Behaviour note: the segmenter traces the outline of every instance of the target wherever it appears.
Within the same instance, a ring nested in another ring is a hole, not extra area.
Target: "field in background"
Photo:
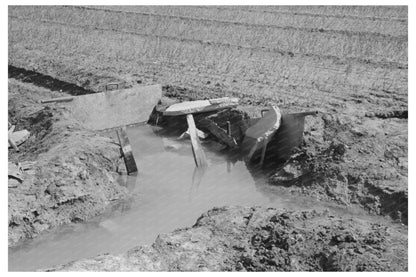
[[[351,102],[356,112],[374,111],[386,108],[407,108],[407,44],[407,7],[333,6],[324,7],[246,6],[233,7],[197,6],[182,7],[178,6],[157,7],[153,6],[119,7],[112,6],[76,7],[49,6],[45,7],[9,7],[9,65],[31,69],[58,79],[74,83],[87,89],[102,91],[108,82],[119,82],[127,86],[137,83],[148,84],[156,83],[221,95],[236,95],[258,104],[278,103],[284,108],[295,110],[307,107],[340,112],[350,112],[346,105]]]

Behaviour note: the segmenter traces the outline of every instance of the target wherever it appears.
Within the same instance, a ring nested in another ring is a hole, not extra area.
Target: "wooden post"
[[[252,157],[257,149],[259,142],[260,141],[256,140],[255,143],[250,150],[249,154],[247,156],[248,161],[250,161]]]
[[[187,118],[188,127],[191,140],[193,153],[195,162],[197,167],[205,167],[207,166],[207,162],[205,154],[200,144],[200,142],[197,134],[197,130],[195,124],[194,119],[192,114],[187,114],[186,118]]]
[[[260,162],[260,166],[262,166],[264,161],[266,151],[268,143],[269,143],[271,137],[268,137],[264,139],[263,142],[263,146],[261,156]]]
[[[119,141],[122,153],[128,174],[130,175],[130,174],[138,171],[134,158],[128,137],[127,136],[126,127],[123,127],[118,130],[117,129],[117,134]]]
[[[227,134],[230,138],[232,133],[231,130],[231,125],[230,121],[226,121],[227,125]],[[230,173],[231,171],[231,163],[229,159],[227,159],[227,173]],[[235,143],[235,140],[234,141]]]

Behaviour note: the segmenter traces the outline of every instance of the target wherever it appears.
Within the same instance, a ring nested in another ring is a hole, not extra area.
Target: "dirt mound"
[[[407,253],[402,247],[407,244],[407,234],[386,227],[382,225],[350,219],[337,218],[329,213],[312,211],[296,212],[256,207],[224,207],[213,209],[202,215],[192,228],[180,229],[168,234],[160,235],[152,246],[139,246],[122,255],[116,256],[107,254],[91,259],[76,261],[47,271],[216,271],[403,271],[407,270]]]
[[[274,173],[270,180],[276,185],[285,186],[309,195],[314,195],[320,198],[328,198],[344,204],[359,204],[372,213],[378,214],[389,215],[401,222],[407,224],[408,217],[407,156],[407,119],[388,118],[384,119],[364,117],[364,113],[356,116],[323,114],[315,118],[307,118],[305,129],[304,141],[300,148],[295,151],[294,155]]]
[[[23,182],[10,178],[8,182],[9,205],[8,209],[9,237],[9,246],[15,245],[22,240],[32,238],[42,231],[67,223],[86,220],[102,212],[110,205],[113,200],[127,198],[127,189],[116,182],[117,172],[122,170],[124,166],[121,159],[119,147],[109,138],[99,136],[80,127],[65,108],[59,106],[43,107],[36,103],[36,99],[44,96],[53,97],[49,91],[43,90],[11,80],[9,86],[10,93],[9,104],[9,119],[20,129],[26,128],[31,132],[31,136],[20,148],[20,152],[9,150],[9,161],[21,164],[24,169],[22,174]]]

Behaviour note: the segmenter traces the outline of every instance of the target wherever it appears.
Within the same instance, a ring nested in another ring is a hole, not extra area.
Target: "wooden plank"
[[[128,89],[107,91],[108,92],[85,95],[75,97],[70,106],[74,116],[85,128],[93,130],[101,130],[139,123],[148,121],[149,117],[162,95],[162,90],[161,85],[155,85],[151,86],[138,86]]]
[[[306,112],[300,113],[286,114],[282,115],[281,125],[279,129],[270,141],[269,146],[270,150],[276,158],[276,161],[283,161],[288,159],[291,155],[294,148],[299,146],[302,142],[304,129],[305,117],[311,115],[315,116],[319,112],[314,111],[312,112]]]
[[[266,151],[267,145],[270,140],[279,128],[281,121],[281,115],[280,111],[278,107],[272,106],[270,110],[255,124],[246,130],[245,137],[241,147],[244,153],[249,150],[247,157],[249,161],[261,145],[262,147],[262,151],[260,163],[263,163]]]
[[[263,140],[263,144],[262,149],[260,163],[259,161],[260,166],[262,166],[264,161],[266,150],[269,142],[271,138],[272,137],[267,137],[267,138]]]
[[[267,112],[265,114],[257,123],[246,130],[246,136],[249,137],[257,139],[260,138],[265,138],[265,137],[270,135],[278,129],[280,125],[281,115],[280,110],[276,107],[271,107],[271,109]]]
[[[119,141],[124,160],[128,174],[130,174],[138,171],[137,168],[132,151],[132,149],[127,135],[126,128],[127,127],[122,127],[116,131]]]
[[[197,134],[197,130],[195,124],[194,119],[192,114],[188,114],[186,118],[187,118],[187,121],[191,140],[193,153],[195,162],[197,167],[205,167],[207,166],[207,162],[205,154],[202,148]]]
[[[220,127],[214,122],[206,118],[199,121],[199,124],[206,128],[216,137],[222,142],[226,144],[228,146],[232,148],[237,148],[238,146],[236,142],[232,137],[227,134],[225,130],[224,130]]]
[[[40,100],[40,103],[45,103],[62,102],[69,102],[73,100],[75,98],[72,96],[67,96],[68,97],[51,98],[53,99]]]
[[[168,116],[172,116],[183,115],[193,113],[200,113],[220,110],[222,109],[234,107],[238,105],[238,98],[230,98],[226,97],[228,98],[223,98],[207,100],[186,101],[169,106],[163,113],[163,115]]]

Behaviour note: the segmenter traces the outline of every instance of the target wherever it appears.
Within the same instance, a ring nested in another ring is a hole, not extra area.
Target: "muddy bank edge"
[[[213,209],[203,214],[191,228],[179,229],[171,233],[159,235],[155,242],[150,246],[138,246],[121,255],[104,254],[91,259],[85,259],[48,269],[45,271],[407,271],[407,234],[382,225],[350,219],[341,219],[327,212],[305,211],[297,212],[258,207],[222,207]]]
[[[20,148],[20,152],[9,150],[9,162],[24,164],[23,182],[12,178],[8,178],[8,222],[9,246],[13,246],[24,240],[33,238],[43,231],[71,222],[85,221],[102,212],[114,201],[127,198],[127,189],[116,182],[117,172],[124,170],[119,148],[112,140],[84,129],[75,121],[65,107],[58,105],[41,106],[37,101],[42,98],[49,98],[61,96],[60,92],[53,92],[13,80],[9,80],[9,120],[20,129],[26,129],[31,132],[31,136]]]

